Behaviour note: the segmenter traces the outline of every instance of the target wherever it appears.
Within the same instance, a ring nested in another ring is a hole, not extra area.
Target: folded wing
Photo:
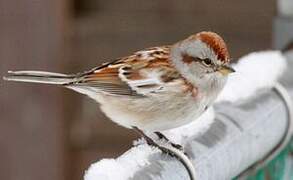
[[[93,91],[101,92],[113,95],[132,96],[147,96],[156,93],[161,93],[169,91],[173,89],[171,87],[179,83],[183,83],[183,80],[180,75],[169,62],[169,47],[157,47],[137,52],[131,56],[119,59],[111,63],[105,64],[90,71],[82,74],[74,81],[67,84],[66,86],[84,88]]]

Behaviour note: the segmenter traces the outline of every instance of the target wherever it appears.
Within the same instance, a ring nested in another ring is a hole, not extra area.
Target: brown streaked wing
[[[111,67],[111,65],[107,66],[97,70],[95,70],[90,73],[85,74],[82,76],[78,78],[78,80],[70,84],[72,86],[84,86],[93,88],[103,92],[115,95],[116,95],[139,96],[136,91],[132,90],[130,86],[125,82],[120,79],[119,75],[119,71],[120,67]]]
[[[74,82],[69,85],[78,86],[83,86],[92,87],[97,89],[97,91],[103,91],[110,94],[118,95],[139,96],[147,94],[150,92],[155,93],[159,89],[161,90],[164,85],[169,82],[181,77],[180,75],[169,62],[169,47],[167,46],[165,47],[156,47],[137,52],[132,55],[127,57],[121,58],[113,62],[105,64],[90,71],[80,75],[75,82]]]

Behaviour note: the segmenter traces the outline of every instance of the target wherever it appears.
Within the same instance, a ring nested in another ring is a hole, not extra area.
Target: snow
[[[147,157],[151,154],[155,153],[160,151],[156,148],[154,148],[145,144],[143,144],[134,147],[119,157],[115,159],[103,159],[96,163],[92,164],[88,170],[85,174],[84,179],[87,180],[123,180],[127,179],[132,176],[137,170],[146,165],[149,163],[146,157]]]
[[[286,61],[282,54],[278,51],[264,51],[262,52],[257,52],[249,54],[241,58],[237,64],[233,65],[236,71],[236,72],[229,77],[227,84],[217,100],[217,102],[226,101],[232,102],[241,101],[254,96],[260,90],[268,88],[272,88],[286,68]],[[85,174],[84,179],[87,180],[123,180],[131,178],[134,174],[138,170],[149,163],[148,158],[151,155],[159,152],[159,149],[151,147],[145,144],[143,140],[138,140],[133,144],[137,145],[133,147],[128,151],[116,159],[103,159],[91,165]],[[199,135],[207,130],[212,123],[215,115],[212,106],[196,121],[184,126],[163,132],[168,137],[174,142],[183,144],[192,136]]]
[[[278,51],[265,51],[259,52],[251,53],[241,58],[237,64],[233,65],[233,68],[237,71],[230,75],[227,83],[222,92],[219,96],[216,102],[225,101],[234,102],[244,100],[256,94],[260,90],[273,87],[273,86],[285,70],[286,66],[286,60],[282,53]]]

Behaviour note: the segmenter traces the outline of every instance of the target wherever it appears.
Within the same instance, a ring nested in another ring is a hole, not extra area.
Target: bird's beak
[[[231,73],[235,72],[235,71],[232,67],[224,65],[222,65],[218,70],[222,75],[226,76]]]

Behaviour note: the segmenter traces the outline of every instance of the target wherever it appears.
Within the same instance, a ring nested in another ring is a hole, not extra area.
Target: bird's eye
[[[207,59],[204,59],[202,60],[203,64],[207,66],[211,66],[212,64],[212,63],[211,59],[205,58]]]

